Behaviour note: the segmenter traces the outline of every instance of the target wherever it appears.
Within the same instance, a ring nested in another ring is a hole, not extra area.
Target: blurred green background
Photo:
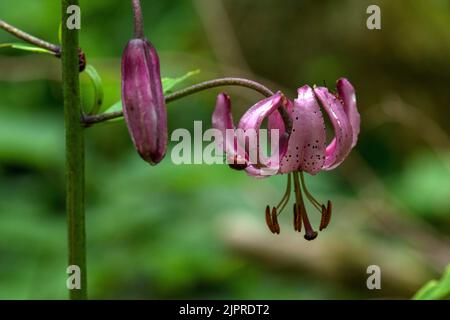
[[[307,178],[310,189],[320,200],[334,200],[334,210],[331,226],[314,241],[307,242],[292,229],[290,211],[281,216],[281,236],[271,235],[264,222],[264,209],[267,204],[276,204],[284,192],[285,176],[257,180],[223,166],[190,165],[174,166],[168,157],[157,167],[148,166],[135,153],[123,121],[99,125],[86,131],[88,281],[90,298],[107,299],[203,298],[258,299],[326,299],[409,298],[428,280],[439,277],[450,260],[450,141],[449,137],[450,77],[450,0],[387,1],[237,0],[143,1],[146,34],[159,51],[163,76],[177,77],[190,70],[201,69],[201,73],[184,84],[225,76],[249,77],[294,97],[297,88],[305,84],[326,84],[331,88],[340,76],[348,77],[356,88],[362,123],[358,146],[339,169]],[[64,196],[64,133],[59,61],[49,56],[25,54],[4,48],[0,53],[0,299],[65,299],[67,238]],[[120,99],[120,55],[132,32],[132,14],[128,0],[81,0],[82,16],[81,44],[89,63],[95,66],[103,78],[106,108]],[[53,0],[1,0],[0,18],[26,31],[54,43],[58,41],[59,3]],[[192,129],[194,119],[209,125],[217,90],[211,90],[168,105],[170,131],[180,127]],[[226,91],[231,93],[236,117],[261,97],[247,90],[234,88]],[[366,9],[371,3],[381,6],[382,30],[368,30]],[[370,264],[381,267],[382,290],[368,290],[366,269]],[[90,103],[93,94],[86,75],[81,77],[85,105]],[[0,29],[0,42],[20,42]]]

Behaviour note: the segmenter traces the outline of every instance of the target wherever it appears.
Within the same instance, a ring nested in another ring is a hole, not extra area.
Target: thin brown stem
[[[11,25],[0,19],[0,28],[4,30],[18,38],[24,40],[24,41],[37,46],[38,47],[48,50],[52,52],[56,55],[60,55],[60,46],[53,44],[38,38],[27,33]]]
[[[143,18],[140,0],[132,0],[132,4],[134,13],[134,26],[135,26],[134,30],[134,34],[135,38],[143,39],[145,36],[144,37],[143,24]]]

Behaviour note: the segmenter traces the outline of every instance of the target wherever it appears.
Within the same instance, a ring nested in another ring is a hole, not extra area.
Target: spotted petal
[[[306,85],[298,89],[298,98],[294,101],[294,105],[291,114],[293,124],[293,128],[289,139],[289,143],[287,151],[281,163],[281,173],[287,173],[300,170],[312,174],[316,174],[321,170],[325,160],[325,154],[326,136],[324,120],[318,103],[316,99],[312,88]]]
[[[334,95],[329,92],[327,88],[323,87],[316,87],[314,91],[323,108],[327,113],[335,130],[335,136],[331,143],[326,148],[325,162],[323,168],[325,170],[330,170],[335,168],[343,162],[351,150],[353,141],[353,134],[352,127],[342,104],[340,100]]]

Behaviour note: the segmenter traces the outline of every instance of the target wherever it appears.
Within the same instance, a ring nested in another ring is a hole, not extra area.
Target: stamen
[[[329,200],[328,199],[327,206],[326,208],[325,205],[322,205],[322,216],[320,225],[319,230],[321,231],[327,227],[330,222],[331,218],[332,208],[332,202]]]
[[[274,233],[279,234],[280,232],[280,228],[277,217],[283,210],[289,201],[290,197],[291,187],[291,176],[289,173],[288,177],[286,189],[284,194],[281,200],[276,207],[273,207],[271,212],[269,206],[266,206],[266,210],[265,214],[266,218],[266,222],[271,232]]]
[[[322,204],[314,198],[310,192],[308,190],[305,183],[304,176],[303,172],[300,172],[301,182],[302,186],[306,196],[308,199],[320,213],[321,211]]]
[[[308,218],[304,204],[303,198],[300,186],[299,177],[298,172],[294,172],[294,183],[296,198],[296,200],[301,217],[303,221],[303,225],[305,226],[305,234],[304,238],[309,241],[315,239],[317,236],[317,232],[313,230],[313,229]]]
[[[291,192],[291,174],[288,174],[287,184],[285,192],[282,199],[276,207],[278,211],[278,215],[282,212],[289,201]]]
[[[265,215],[266,223],[270,231],[275,234],[279,234],[280,232],[280,227],[278,223],[277,216],[277,210],[275,207],[273,208],[271,213],[270,208],[267,204],[265,211]]]
[[[328,214],[327,209],[323,204],[321,208],[322,211],[321,222],[320,221],[319,231],[321,231],[327,227],[327,216]]]
[[[267,204],[265,211],[265,217],[266,223],[269,229],[272,233],[275,233],[270,212],[270,208]]]
[[[274,233],[279,234],[280,234],[280,227],[277,218],[277,210],[274,206],[274,208],[272,208],[272,221],[274,228]]]
[[[293,207],[294,219],[294,227],[295,231],[300,232],[301,232],[302,224],[302,220],[300,211],[298,206],[295,202]]]

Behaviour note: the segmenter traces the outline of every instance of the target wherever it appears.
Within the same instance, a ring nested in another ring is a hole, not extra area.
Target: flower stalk
[[[143,19],[142,11],[141,7],[140,0],[132,0],[132,4],[134,13],[134,37],[138,39],[142,39],[146,36],[144,36]]]
[[[263,85],[257,82],[242,78],[228,77],[224,78],[215,79],[203,82],[172,93],[165,96],[165,102],[169,103],[202,91],[214,88],[228,86],[238,86],[248,88],[260,93],[267,98],[275,94],[272,91]],[[117,111],[98,115],[84,116],[82,119],[82,123],[87,126],[106,121],[118,118],[123,117],[123,111]],[[284,107],[278,109],[285,124],[286,124],[287,132],[290,132],[290,128],[292,128],[292,121],[290,116],[287,112]]]
[[[81,113],[81,104],[79,82],[79,38],[77,29],[72,30],[62,27],[62,49],[61,53],[62,65],[62,76],[64,107],[65,129],[66,174],[66,201],[68,232],[68,248],[69,252],[68,263],[69,266],[78,266],[80,273],[80,288],[70,289],[70,298],[73,300],[81,300],[87,298],[86,242],[85,229],[85,196],[84,147],[84,135],[83,128],[79,121]],[[78,0],[62,0],[62,25],[65,26],[68,18],[67,8],[72,5],[78,5]]]

